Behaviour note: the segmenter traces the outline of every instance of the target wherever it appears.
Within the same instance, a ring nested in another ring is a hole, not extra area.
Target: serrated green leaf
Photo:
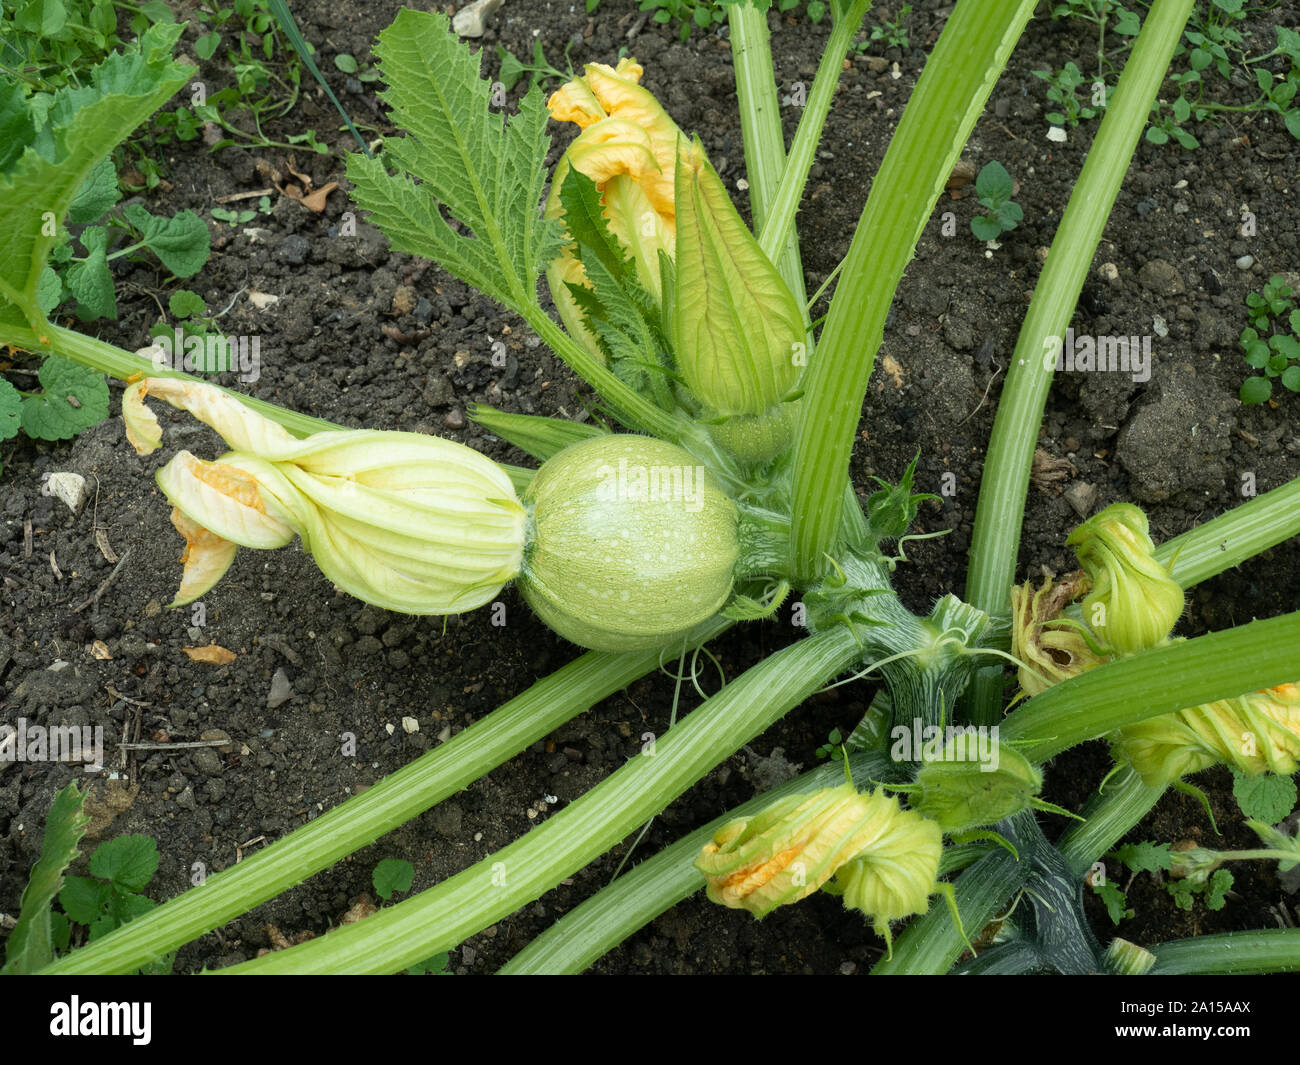
[[[541,218],[539,212],[546,172],[545,159],[550,140],[546,130],[547,114],[541,92],[534,87],[522,100],[518,114],[507,118],[490,106],[490,83],[480,76],[481,54],[471,54],[451,32],[446,15],[402,9],[391,26],[380,33],[375,52],[389,88],[381,95],[391,110],[391,121],[407,135],[386,140],[385,155],[398,174],[390,176],[381,161],[350,153],[346,164],[356,199],[398,250],[425,256],[503,304],[516,308],[536,303],[536,280],[543,266],[560,252],[564,242],[560,223]],[[454,232],[442,215],[442,204],[472,235]]]
[[[1226,896],[1233,883],[1233,875],[1228,870],[1220,869],[1213,873],[1205,887],[1205,902],[1208,909],[1215,911],[1222,909],[1226,903]]]
[[[385,900],[390,900],[394,894],[409,891],[413,883],[414,871],[412,864],[408,861],[400,859],[386,858],[377,863],[372,874],[372,883],[378,895]]]
[[[999,219],[994,216],[976,216],[971,221],[972,233],[980,240],[987,241],[994,240],[1002,233],[1003,228]]]
[[[1127,909],[1127,899],[1124,891],[1109,881],[1094,886],[1094,890],[1104,903],[1107,909],[1108,914],[1114,925],[1118,925],[1125,917],[1132,916],[1132,911]]]
[[[1167,871],[1172,868],[1173,860],[1170,844],[1159,844],[1145,841],[1136,843],[1126,844],[1116,849],[1113,855],[1134,873]]]
[[[562,181],[560,196],[563,223],[569,237],[577,245],[576,252],[578,258],[587,266],[593,258],[598,259],[610,274],[621,280],[635,274],[630,256],[609,229],[604,213],[601,194],[593,181],[574,167],[569,167]]]
[[[191,210],[185,209],[168,218],[153,216],[139,204],[130,204],[124,210],[125,217],[139,231],[145,244],[176,277],[185,278],[195,275],[206,263],[210,254],[210,233],[202,218]]]
[[[7,942],[4,973],[30,974],[45,966],[52,958],[53,938],[51,907],[63,884],[63,872],[79,854],[78,845],[91,819],[82,813],[84,796],[72,782],[57,794],[46,822],[40,858],[34,867],[22,895],[20,916]]]
[[[63,282],[54,269],[47,265],[42,271],[38,284],[36,296],[38,306],[43,314],[48,315],[63,302],[66,297],[66,292]]]
[[[51,353],[38,370],[38,379],[43,389],[42,394],[24,398],[21,415],[23,429],[32,439],[55,440],[69,439],[84,429],[96,424],[108,416],[109,394],[104,375]]]
[[[187,289],[177,289],[169,296],[168,307],[169,311],[174,317],[183,318],[203,315],[206,310],[206,302],[197,294]]]
[[[70,262],[63,274],[63,281],[69,294],[77,300],[79,313],[87,320],[99,318],[116,318],[116,306],[112,277],[106,257],[107,232],[102,227],[88,227],[83,232],[81,239],[87,250],[87,256]]]
[[[90,877],[71,876],[66,878],[65,883],[58,896],[60,905],[69,918],[79,924],[89,926],[102,915],[112,893],[112,887],[108,882]]]
[[[128,922],[156,908],[157,903],[141,894],[129,892],[112,891],[109,909],[109,913],[119,926]]]
[[[1296,805],[1297,797],[1297,788],[1293,777],[1271,774],[1247,775],[1233,768],[1233,793],[1240,809],[1246,817],[1270,824],[1279,822],[1289,815]]]
[[[9,439],[16,435],[21,427],[21,409],[23,398],[14,386],[7,380],[0,378],[0,441]]]
[[[90,861],[90,871],[93,875],[111,882],[120,892],[141,892],[156,872],[159,859],[156,842],[152,837],[136,834],[129,834],[114,838],[100,845],[92,855]]]
[[[68,221],[75,224],[82,224],[97,221],[120,199],[116,170],[110,157],[105,157],[96,164],[78,191],[68,209]]]
[[[100,161],[184,84],[195,68],[174,63],[169,56],[182,27],[153,26],[130,51],[112,54],[92,70],[88,85],[60,90],[49,103],[46,126],[38,136],[31,114],[19,130],[20,155],[5,144],[0,150],[0,295],[22,308],[34,328],[41,324],[36,292],[48,252],[63,236],[59,227],[79,189]]]

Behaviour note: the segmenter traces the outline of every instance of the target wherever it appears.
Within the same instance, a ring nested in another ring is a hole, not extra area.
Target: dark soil
[[[503,593],[508,625],[494,628],[487,610],[442,622],[391,615],[336,593],[297,546],[267,555],[245,550],[205,602],[206,619],[164,607],[178,587],[180,543],[152,477],[160,458],[136,458],[116,417],[64,445],[6,444],[0,549],[5,578],[0,641],[0,706],[4,720],[103,725],[109,750],[122,739],[192,740],[215,728],[232,737],[231,753],[152,752],[91,787],[94,840],[134,831],[157,837],[163,859],[151,895],[167,899],[189,886],[194,869],[222,870],[404,765],[575,656],[575,649],[534,621],[513,589]],[[1072,324],[1079,334],[1156,335],[1150,382],[1118,374],[1058,374],[1040,444],[1064,475],[1031,487],[1020,554],[1021,578],[1073,568],[1064,538],[1086,510],[1129,499],[1146,508],[1156,539],[1167,539],[1239,504],[1246,473],[1263,493],[1300,473],[1296,396],[1272,407],[1242,408],[1235,397],[1247,370],[1235,342],[1246,321],[1243,298],[1271,275],[1300,269],[1299,145],[1271,115],[1248,114],[1221,128],[1198,126],[1199,151],[1142,144],[1131,167]],[[350,204],[340,189],[318,215],[285,198],[242,227],[212,222],[213,259],[188,286],[225,314],[223,331],[262,337],[261,375],[249,393],[345,425],[442,433],[500,460],[529,464],[523,455],[465,420],[468,402],[571,418],[583,410],[584,389],[517,319],[428,264],[397,253],[363,220],[354,240],[337,236]],[[985,445],[1022,314],[1096,125],[1084,123],[1062,145],[1046,139],[1044,86],[1029,71],[1094,54],[1091,35],[1039,13],[1017,50],[963,156],[977,167],[996,158],[1015,176],[1025,221],[990,251],[968,231],[975,198],[944,195],[900,289],[866,405],[852,472],[861,492],[872,474],[896,480],[919,450],[918,487],[937,492],[951,472],[957,491],[921,514],[922,530],[952,533],[912,544],[897,577],[906,602],[920,612],[945,591],[961,592]],[[645,678],[373,846],[179,952],[177,972],[240,962],[269,944],[268,931],[324,933],[365,892],[379,858],[409,858],[420,890],[485,857],[564,806],[639,751],[641,732],[666,729],[674,684],[662,674]],[[553,63],[613,62],[623,47],[645,64],[645,82],[684,129],[699,132],[714,164],[747,212],[730,51],[724,32],[681,39],[620,1],[606,0],[590,18],[579,4],[510,0],[483,38],[493,70],[497,42],[526,58],[539,37]],[[779,911],[760,924],[699,897],[683,902],[599,962],[596,972],[865,972],[884,947],[859,918],[824,896]],[[857,54],[844,72],[800,217],[803,259],[812,291],[845,255],[869,182],[949,7],[921,0],[910,20],[913,50]],[[831,729],[851,730],[873,692],[862,684],[821,694],[721,766],[657,818],[637,854],[643,857],[752,796],[774,750],[807,768]],[[1235,867],[1236,893],[1222,911],[1181,911],[1145,876],[1129,896],[1138,914],[1117,930],[1140,944],[1223,930],[1275,927],[1275,909],[1295,909],[1268,863]],[[1193,635],[1292,610],[1300,603],[1300,542],[1291,541],[1192,591],[1181,634]],[[54,792],[83,772],[61,764],[0,765],[0,912],[14,914]],[[373,89],[336,71],[331,57],[345,51],[362,60],[398,5],[312,3],[293,5],[339,98],[372,137],[387,132]],[[190,207],[207,217],[217,197],[266,187],[263,164],[283,168],[287,152],[226,149],[213,155],[194,142],[164,150],[169,186],[145,197],[155,214]],[[558,917],[608,882],[630,841],[518,913],[468,940],[451,958],[455,972],[492,972]],[[1202,775],[1225,837],[1218,839],[1195,801],[1171,792],[1129,838],[1251,846],[1224,770]],[[166,292],[158,272],[138,265],[120,273],[121,321],[96,326],[97,335],[129,349],[143,347]],[[273,133],[281,138],[313,126],[335,151],[296,159],[317,185],[343,178],[342,154],[354,145],[314,89]],[[780,91],[810,80],[829,26],[770,16]],[[1098,742],[1063,755],[1049,768],[1047,798],[1078,810],[1110,767]],[[786,619],[734,630],[713,648],[729,679],[798,635]],[[78,516],[40,491],[43,474],[76,470],[91,482],[93,499]],[[181,414],[164,420],[166,446],[215,458],[217,437]],[[95,539],[99,530],[126,565],[95,606],[74,611],[114,569]],[[214,642],[239,655],[226,667],[192,663],[181,648]],[[1248,23],[1252,55],[1271,50],[1277,9]],[[1092,925],[1103,943],[1117,931],[1092,899]],[[284,671],[292,697],[268,707],[274,674]],[[357,757],[340,757],[338,736],[355,733]],[[1239,236],[1243,209],[1257,215],[1258,234]],[[493,341],[505,341],[509,365],[491,365]],[[253,291],[280,297],[261,311],[248,298]],[[941,234],[945,211],[955,214],[956,236]],[[218,87],[224,75],[214,62],[202,74]],[[783,108],[789,136],[799,108]]]

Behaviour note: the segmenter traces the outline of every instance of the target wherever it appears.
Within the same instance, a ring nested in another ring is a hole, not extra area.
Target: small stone
[[[413,717],[404,716],[401,722],[403,730],[408,735],[413,734],[418,732],[420,727],[417,719]]]
[[[267,698],[266,704],[269,709],[275,709],[294,697],[292,685],[283,668],[277,668],[273,676]]]
[[[86,479],[79,474],[71,472],[54,472],[45,479],[42,489],[43,494],[50,495],[62,500],[75,515],[79,512],[86,499]]]
[[[224,770],[224,766],[220,757],[213,747],[196,748],[191,755],[191,761],[197,771],[206,777],[220,776]]]
[[[233,753],[233,744],[229,735],[226,731],[219,729],[210,729],[201,731],[200,740],[207,741],[223,741],[219,747],[211,748],[222,754],[228,754]]]
[[[483,36],[487,22],[500,8],[505,0],[477,0],[456,12],[452,20],[453,30],[461,37],[477,38]]]
[[[1050,126],[1046,135],[1048,140],[1057,143],[1065,143],[1068,138],[1066,130],[1062,127],[1056,126]]]
[[[463,429],[466,423],[464,413],[459,409],[453,409],[446,414],[443,419],[444,428],[455,430]]]
[[[398,285],[394,292],[391,305],[393,314],[400,316],[410,314],[416,306],[416,296],[415,291],[410,285]]]
[[[1090,513],[1097,499],[1098,491],[1095,485],[1081,481],[1075,481],[1065,489],[1063,495],[1081,519],[1086,519]]]
[[[1248,270],[1253,266],[1255,261],[1252,255],[1247,254],[1240,257],[1236,260],[1236,266],[1242,270]]]
[[[187,784],[181,792],[177,795],[175,800],[178,806],[186,810],[192,810],[196,808],[196,800],[194,795],[192,786]]]
[[[1180,294],[1185,291],[1185,286],[1176,268],[1166,260],[1157,258],[1149,261],[1139,270],[1138,279],[1142,287],[1158,295],[1168,296]]]
[[[308,239],[299,234],[289,234],[281,239],[275,251],[275,256],[279,261],[292,265],[303,265],[310,251],[310,243]]]
[[[872,56],[867,58],[867,65],[870,71],[877,74],[883,73],[889,68],[889,64],[888,60],[881,56]]]
[[[1114,284],[1118,283],[1120,277],[1120,273],[1116,264],[1112,262],[1105,262],[1098,269],[1098,275],[1100,279],[1109,284]]]

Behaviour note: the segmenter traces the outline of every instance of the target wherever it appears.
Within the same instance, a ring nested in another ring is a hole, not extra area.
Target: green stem
[[[789,241],[794,233],[795,217],[842,71],[845,58],[873,0],[854,0],[853,5],[843,17],[837,18],[823,53],[784,167],[784,174],[767,210],[766,219],[760,226],[756,215],[756,227],[763,250],[771,257]]]
[[[1283,929],[1225,933],[1169,942],[1150,948],[1158,960],[1148,975],[1238,974],[1283,972],[1300,970],[1300,929]]]
[[[964,2],[957,3],[920,78],[893,137],[855,232],[819,344],[804,376],[805,395],[794,458],[792,570],[805,586],[822,573],[840,527],[841,483],[849,477],[849,463],[868,382],[893,294],[958,156],[1032,10],[1035,1]]]
[[[1152,809],[1164,793],[1164,787],[1148,787],[1131,767],[1124,766],[1094,796],[1082,812],[1085,822],[1071,824],[1056,844],[1075,876],[1083,876],[1100,857],[1108,851]]]
[[[1182,640],[1101,666],[1055,686],[1028,701],[1007,718],[1001,729],[1002,743],[1022,742],[1021,753],[1039,763],[1074,745],[1147,718],[1296,680],[1295,648],[1300,645],[1300,613],[1296,612],[1187,640]]]
[[[754,232],[760,234],[765,231],[770,204],[788,170],[766,14],[746,0],[727,7],[739,111]],[[780,243],[761,244],[801,306],[807,296],[797,236],[789,230]],[[805,309],[804,322],[807,328],[808,317]]]
[[[812,636],[773,655],[729,684],[675,727],[658,743],[653,756],[637,756],[597,786],[519,840],[442,883],[358,923],[339,928],[316,940],[223,970],[231,974],[391,973],[453,946],[538,897],[639,828],[722,760],[769,726],[858,658],[859,651],[851,633],[841,630]]]
[[[966,589],[966,600],[994,616],[1008,614],[1032,458],[1054,369],[1043,361],[1048,338],[1064,336],[1105,225],[1194,0],[1155,0],[1116,88],[1063,215],[1024,322],[1001,395],[985,460],[974,526]],[[973,724],[992,725],[1001,714],[1002,669],[977,673],[966,712]]]
[[[235,866],[210,876],[204,884],[180,895],[120,929],[53,963],[45,972],[95,974],[129,972],[242,914],[378,838],[458,791],[607,696],[657,667],[660,650],[623,654],[589,652],[555,672],[442,745]],[[728,622],[715,620],[696,629],[687,646],[699,646],[730,626]]]
[[[1159,562],[1172,565],[1172,576],[1185,589],[1242,563],[1263,551],[1293,536],[1300,535],[1300,476],[1282,486],[1250,500],[1232,510],[1162,544],[1156,549],[1155,557]]]
[[[499,975],[577,974],[655,918],[702,887],[705,880],[693,864],[703,846],[730,820],[751,816],[784,795],[834,786],[844,781],[844,764],[835,758],[829,763],[762,793],[670,845],[576,907],[535,939],[500,970]],[[882,753],[852,755],[849,763],[855,780],[866,780],[880,773]]]

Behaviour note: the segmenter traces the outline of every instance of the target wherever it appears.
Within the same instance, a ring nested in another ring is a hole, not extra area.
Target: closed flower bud
[[[925,762],[916,777],[917,790],[911,794],[909,801],[915,810],[936,823],[947,833],[958,833],[984,825],[989,825],[1029,807],[1042,788],[1042,774],[1022,754],[992,739],[992,751],[981,749],[990,743],[975,733],[955,730],[944,760]]]
[[[760,919],[779,906],[799,901],[820,888],[842,865],[879,840],[882,828],[891,823],[891,807],[897,809],[897,801],[880,793],[860,793],[848,782],[839,786],[781,798],[753,817],[734,820],[717,831],[712,842],[705,845],[695,864],[707,879],[706,892],[711,901],[732,908],[744,908]]]
[[[1111,750],[1117,759],[1132,766],[1149,786],[1162,786],[1221,762],[1252,776],[1266,771],[1287,776],[1300,767],[1300,684],[1292,683],[1149,718],[1117,730]]]
[[[594,649],[616,651],[663,646],[716,613],[729,597],[739,553],[737,509],[704,466],[682,448],[654,438],[623,434],[596,437],[571,445],[544,463],[524,494],[531,511],[530,540],[518,585],[526,600],[547,624],[574,643]]]
[[[1182,587],[1171,577],[1168,568],[1156,562],[1146,514],[1133,504],[1113,504],[1076,528],[1066,540],[1074,546],[1080,563],[1092,579],[1092,590],[1083,602],[1084,617],[1099,637],[1117,653],[1125,656],[1158,645],[1168,637],[1185,607]]]
[[[123,414],[129,440],[141,455],[156,449],[162,437],[156,418],[142,400],[150,393],[192,413],[221,434],[234,450],[212,463],[182,451],[157,473],[158,483],[175,508],[173,522],[186,540],[181,589],[174,606],[194,600],[216,584],[233,558],[236,545],[262,549],[281,547],[297,535],[325,575],[344,591],[374,605],[408,614],[445,614],[466,611],[490,602],[519,569],[523,555],[526,515],[505,472],[478,452],[453,442],[421,434],[364,430],[322,432],[301,441],[212,385],[158,377],[130,385],[123,397]]]
[[[1086,590],[1089,582],[1085,575],[1080,574],[1059,583],[1047,578],[1037,590],[1031,583],[1011,588],[1012,655],[1022,663],[1018,671],[1018,681],[1023,692],[1030,697],[1107,661],[1110,656],[1102,653],[1094,637],[1080,624],[1060,619],[1064,608]]]
[[[794,421],[782,405],[795,388],[803,366],[806,337],[800,304],[745,224],[697,139],[683,146],[677,169],[677,243],[674,297],[671,304],[671,339],[680,372],[691,392],[707,406],[701,417],[728,419],[718,440],[740,457],[760,461],[776,453],[786,441]],[[782,428],[774,444],[760,432],[770,422]]]

